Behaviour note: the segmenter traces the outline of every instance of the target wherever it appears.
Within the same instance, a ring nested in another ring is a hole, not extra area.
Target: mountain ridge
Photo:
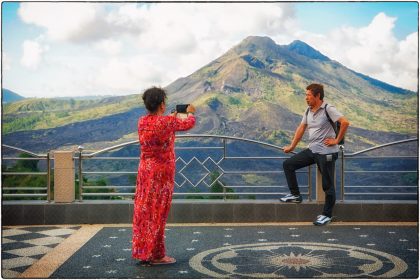
[[[303,55],[313,59],[318,59],[322,61],[332,61],[327,56],[323,55],[318,51],[313,48],[304,42],[303,42],[299,40],[294,40],[291,44],[287,45],[287,49],[291,51],[293,51],[301,55]]]
[[[222,55],[185,77],[181,77],[165,87],[168,93],[169,101],[168,108],[172,108],[176,103],[194,103],[197,108],[197,126],[192,132],[231,135],[282,144],[290,141],[307,105],[304,98],[306,86],[313,82],[324,83],[327,102],[336,106],[352,123],[347,140],[347,148],[352,149],[365,148],[389,139],[405,138],[417,134],[417,97],[416,93],[390,85],[354,71],[329,58],[305,43],[297,40],[288,45],[277,45],[270,37],[249,36]],[[112,122],[112,116],[129,112],[136,109],[144,110],[139,94],[113,99],[107,98],[93,101],[91,110],[84,111],[80,105],[75,111],[64,109],[70,116],[61,117],[50,112],[39,113],[38,118],[49,114],[50,127],[47,122],[35,121],[33,126],[20,126],[25,130],[53,130],[62,126],[67,127],[72,123],[79,123],[81,128],[85,122],[87,127],[94,129],[96,121],[98,130],[90,137],[80,138],[80,143],[95,143],[95,135],[102,129],[104,133],[109,133],[101,119],[105,117]],[[24,102],[6,105],[3,132],[8,142],[18,138],[16,126],[13,122],[17,115],[30,117],[35,115],[28,106],[21,106]],[[121,133],[131,134],[135,132],[137,119],[132,119],[129,124],[133,132],[117,130],[109,139],[125,139]],[[4,131],[11,126],[16,130]],[[133,118],[133,114],[128,113],[127,117]],[[378,139],[370,139],[366,137],[378,137]]]
[[[10,103],[25,99],[26,98],[10,90],[3,88],[2,89],[2,102],[3,104],[8,103]]]

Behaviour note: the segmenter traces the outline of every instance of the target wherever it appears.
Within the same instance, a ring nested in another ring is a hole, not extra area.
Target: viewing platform
[[[222,278],[261,278],[265,279],[282,278],[408,278],[413,279],[418,278],[418,223],[354,223],[334,222],[326,226],[318,227],[306,222],[297,223],[262,223],[240,224],[236,223],[212,224],[195,223],[191,224],[168,224],[165,232],[167,254],[178,259],[175,264],[163,266],[143,266],[131,257],[131,224],[98,224],[2,227],[2,278],[140,278],[144,279],[157,278],[193,278],[197,279]]]
[[[341,150],[336,166],[336,186],[337,200],[332,223],[318,228],[311,223],[322,212],[323,200],[320,175],[315,166],[303,170],[297,175],[304,201],[300,204],[281,203],[278,198],[288,192],[281,166],[282,161],[290,155],[282,155],[278,146],[253,140],[223,136],[195,135],[179,135],[180,143],[176,145],[177,171],[174,196],[166,230],[167,254],[178,259],[176,264],[164,266],[143,266],[131,257],[131,229],[134,187],[132,179],[137,173],[138,157],[127,156],[125,149],[138,149],[138,142],[134,141],[90,153],[84,150],[39,154],[6,145],[2,147],[16,153],[3,153],[2,192],[2,277],[7,278],[263,278],[415,278],[419,277],[418,232],[418,156],[370,153],[398,145],[418,145],[417,138],[391,143],[349,154]],[[27,176],[42,177],[44,181],[33,179],[41,185],[29,186],[18,180]],[[35,160],[35,165],[25,164]],[[190,146],[183,145],[189,140]],[[375,185],[370,182],[381,182]]]

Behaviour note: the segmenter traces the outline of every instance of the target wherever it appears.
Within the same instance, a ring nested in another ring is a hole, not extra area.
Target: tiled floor
[[[131,257],[131,242],[132,234],[130,225],[109,227],[105,225],[77,251],[48,277],[52,278],[106,279],[111,278],[124,279],[128,278],[163,279],[203,279],[216,278],[229,279],[246,279],[303,278],[416,278],[418,274],[418,234],[416,226],[389,226],[329,225],[325,227],[317,227],[308,225],[279,225],[225,226],[168,226],[165,231],[167,254],[178,259],[174,265],[144,267]]]
[[[277,224],[186,224],[168,225],[165,231],[167,254],[178,259],[175,264],[168,266],[143,266],[131,256],[131,224],[64,226],[46,226],[2,227],[2,278],[80,279],[129,278],[166,279],[181,278],[196,279],[221,278],[225,279],[260,278],[266,279],[285,278],[417,278],[419,265],[418,250],[418,223],[373,224],[346,224],[334,223],[324,227],[316,227],[309,223]]]
[[[81,226],[44,226],[40,227],[32,226],[26,226],[22,227],[2,227],[2,278],[16,278],[35,262],[40,259],[49,252],[61,242],[78,230]]]

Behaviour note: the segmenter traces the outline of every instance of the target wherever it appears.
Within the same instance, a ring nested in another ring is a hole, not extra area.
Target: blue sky
[[[418,27],[418,2],[343,2],[339,3],[323,2],[311,2],[309,3],[301,3],[296,6],[297,16],[302,23],[302,27],[307,31],[325,33],[337,26],[346,25],[356,27],[360,27],[368,25],[374,16],[381,12],[385,13],[389,16],[397,18],[395,29],[395,34],[398,39],[402,39],[411,33],[417,31]],[[314,15],[314,10],[316,17],[323,20],[311,20]]]
[[[143,4],[139,3],[45,2],[2,2],[2,86],[27,97],[42,97],[96,95],[120,95],[136,93],[152,85],[165,86],[179,77],[186,76],[213,60],[250,35],[269,36],[279,44],[287,44],[297,39],[304,41],[324,54],[351,69],[400,87],[417,91],[418,19],[418,2],[333,2],[277,3],[175,3]]]

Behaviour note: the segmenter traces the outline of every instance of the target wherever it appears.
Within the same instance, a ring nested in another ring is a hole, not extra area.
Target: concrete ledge
[[[174,200],[171,209],[168,220],[169,223],[233,223],[294,222],[312,222],[316,216],[322,212],[323,204],[312,202],[304,202],[300,204],[287,204],[274,200],[238,200],[234,201],[204,200]],[[2,225],[37,225],[60,224],[102,224],[131,223],[133,214],[133,201],[118,201],[88,201],[69,203],[58,203],[15,201],[3,201],[2,210]],[[396,202],[370,201],[337,202],[334,211],[334,221],[346,222],[418,222],[418,203],[400,201]]]

